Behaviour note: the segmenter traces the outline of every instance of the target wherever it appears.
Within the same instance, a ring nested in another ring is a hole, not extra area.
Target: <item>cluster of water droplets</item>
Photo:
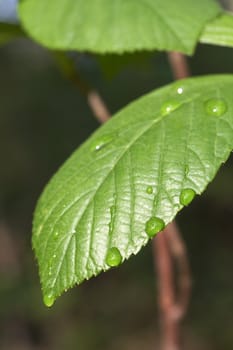
[[[227,111],[227,106],[226,102],[222,99],[218,98],[211,98],[203,103],[205,113],[208,115],[219,117],[226,113]],[[180,107],[182,103],[183,102],[179,100],[179,96],[183,95],[186,89],[184,85],[180,84],[175,84],[175,92],[177,96],[177,98],[173,98],[164,102],[161,107],[161,113],[164,115],[168,114]]]
[[[213,98],[204,102],[203,105],[205,113],[210,116],[220,117],[227,112],[227,106],[226,102],[222,99],[218,98]],[[179,96],[183,95],[186,89],[184,85],[180,84],[175,84],[175,91],[177,95],[177,98],[173,98],[166,101],[161,105],[161,111],[162,115],[168,114],[174,111],[181,106],[182,102],[179,100]],[[153,216],[145,223],[145,231],[149,237],[154,237],[156,234],[164,229],[165,225],[164,221],[160,217]],[[194,198],[196,193],[193,189],[189,188],[184,188],[181,192],[179,198],[180,205],[185,206],[189,205]],[[153,188],[151,185],[146,188],[146,192],[149,194],[153,194]]]
[[[173,86],[173,91],[175,91],[176,96],[172,98],[169,99],[162,104],[160,110],[162,115],[166,115],[174,111],[179,108],[182,104],[182,100],[180,100],[180,95],[184,94],[185,88],[183,85],[179,85],[175,84],[175,89]]]

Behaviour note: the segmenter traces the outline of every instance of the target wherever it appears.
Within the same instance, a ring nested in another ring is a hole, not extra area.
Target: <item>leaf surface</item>
[[[33,228],[33,244],[39,264],[40,275],[45,301],[48,305],[65,290],[123,261],[139,251],[157,231],[173,220],[177,213],[184,205],[188,205],[196,194],[202,193],[208,184],[214,177],[221,164],[226,161],[233,147],[233,75],[220,75],[185,80],[174,83],[148,94],[130,104],[97,130],[78,150],[73,153],[48,184],[39,201],[35,212]]]
[[[39,0],[21,0],[19,7],[19,13],[26,31],[36,40],[50,48],[57,49],[73,49],[103,53],[114,53],[131,52],[137,50],[177,50],[188,54],[192,53],[206,22],[216,17],[222,10],[215,0],[136,0]]]
[[[216,45],[233,47],[233,14],[229,13],[224,13],[208,23],[205,27],[203,32],[200,38],[200,42],[208,44],[212,44]]]

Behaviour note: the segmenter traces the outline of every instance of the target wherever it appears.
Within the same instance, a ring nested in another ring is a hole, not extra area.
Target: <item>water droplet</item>
[[[159,232],[163,230],[165,226],[165,224],[163,220],[157,217],[152,217],[146,222],[145,229],[145,230],[147,234],[149,237],[153,237]]]
[[[191,202],[194,198],[196,194],[194,190],[192,189],[190,189],[186,188],[188,189],[183,189],[180,194],[180,204],[184,205],[185,206],[186,206],[191,203]]]
[[[53,258],[56,258],[58,256],[55,254],[53,254]]]
[[[173,92],[174,92],[178,95],[182,95],[185,91],[186,89],[185,84],[181,81],[177,81],[177,82],[173,84],[172,88]]]
[[[165,102],[164,102],[161,107],[161,112],[163,115],[168,114],[175,110],[176,109],[180,106],[180,102],[176,100],[170,100]]]
[[[183,86],[179,86],[176,91],[178,91],[176,92],[180,95],[183,94],[184,90],[184,87]]]
[[[113,247],[109,249],[107,253],[106,260],[107,265],[111,266],[109,267],[114,267],[119,265],[122,261],[122,256],[120,252],[117,247]]]
[[[148,194],[152,194],[153,192],[153,187],[152,186],[148,186],[146,190],[146,191]]]
[[[210,99],[204,103],[204,107],[206,112],[208,115],[220,117],[221,116],[227,111],[227,105],[225,101],[221,99]]]
[[[113,141],[114,138],[112,134],[108,134],[110,135],[105,135],[98,139],[93,143],[91,147],[92,151],[100,151],[102,149],[108,144],[112,141]]]
[[[49,295],[44,295],[43,299],[44,303],[47,307],[51,307],[54,303],[55,302],[55,298],[54,298],[53,294],[47,294]]]

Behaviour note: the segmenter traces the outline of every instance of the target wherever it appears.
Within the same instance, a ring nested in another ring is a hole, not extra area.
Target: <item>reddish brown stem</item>
[[[93,112],[93,113],[97,119],[100,123],[104,123],[110,118],[110,114],[107,108],[100,95],[94,90],[89,90],[87,96],[88,101],[89,105]]]
[[[170,252],[168,248],[168,239],[166,234],[166,230],[157,237],[158,238],[153,240],[153,244],[155,261],[155,266],[156,266],[158,275],[159,293],[158,301],[160,310],[161,336],[162,340],[161,345],[161,349],[166,350],[178,350],[180,347],[180,335],[179,324],[174,316],[175,295],[173,286],[174,286],[173,272],[172,265],[172,261]]]
[[[174,221],[165,228],[165,229],[153,242],[153,250],[155,263],[158,275],[158,290],[159,296],[158,300],[160,313],[160,321],[162,332],[161,350],[181,350],[181,322],[186,313],[189,301],[191,289],[191,281],[189,265],[185,245]],[[179,79],[189,76],[189,68],[185,56],[176,52],[170,52],[168,56],[174,78]],[[177,269],[177,290],[175,287],[175,265]]]
[[[191,75],[190,72],[186,57],[182,54],[178,52],[169,52],[168,55],[168,59],[173,75],[174,79],[176,80],[185,78]]]
[[[186,247],[175,221],[174,221],[168,225],[166,231],[167,236],[169,248],[174,259],[177,267],[178,273],[178,287],[176,301],[176,317],[181,320],[184,317],[188,307],[191,291],[192,282],[191,279],[191,274],[187,254]]]
[[[94,117],[101,123],[105,122],[110,118],[110,114],[105,103],[97,91],[90,87],[88,83],[82,79],[72,59],[64,53],[60,52],[54,51],[53,56],[55,59],[56,63],[60,69],[64,76],[70,80],[79,90],[87,99],[88,104],[93,113]]]

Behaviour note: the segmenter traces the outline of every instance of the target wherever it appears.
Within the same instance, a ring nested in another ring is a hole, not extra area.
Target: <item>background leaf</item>
[[[230,13],[224,13],[224,14],[209,22],[205,27],[200,39],[200,42],[210,44],[225,46],[233,47],[233,15]]]
[[[36,40],[50,48],[59,49],[69,49],[86,50],[99,53],[121,53],[126,51],[131,52],[137,50],[176,50],[189,54],[193,52],[195,45],[206,22],[216,17],[221,11],[220,6],[213,0],[142,0],[138,1],[126,0],[49,0],[22,0],[19,6],[19,13],[26,31]]]
[[[39,201],[35,214],[33,232],[33,244],[39,264],[41,282],[46,304],[50,307],[56,297],[73,285],[91,277],[109,268],[108,261],[115,262],[114,266],[132,254],[136,254],[154,233],[154,227],[163,228],[163,224],[169,223],[183,206],[190,202],[190,189],[199,195],[215,175],[221,164],[226,161],[233,147],[233,75],[220,75],[200,78],[194,78],[181,81],[155,91],[141,98],[122,110],[106,124],[101,127],[69,158],[47,186]],[[117,248],[118,253],[112,256],[113,248]]]

